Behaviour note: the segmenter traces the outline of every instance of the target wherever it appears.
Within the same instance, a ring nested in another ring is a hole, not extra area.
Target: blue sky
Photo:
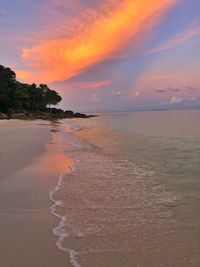
[[[54,89],[59,91],[63,98],[61,106],[85,112],[151,109],[170,108],[191,108],[200,107],[200,80],[199,76],[200,62],[200,2],[196,0],[165,0],[161,3],[155,0],[146,1],[142,0],[135,0],[135,2],[128,0],[121,1],[117,0],[108,1],[76,0],[44,0],[40,1],[18,0],[1,0],[0,7],[0,64],[9,66],[16,71],[18,79],[25,82],[44,82]]]

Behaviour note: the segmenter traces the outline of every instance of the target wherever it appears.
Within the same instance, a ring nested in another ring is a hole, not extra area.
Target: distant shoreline
[[[12,113],[8,114],[4,113],[0,113],[0,120],[21,119],[19,120],[45,120],[49,121],[50,120],[64,119],[69,118],[67,119],[74,118],[86,118],[97,117],[97,115],[88,115],[81,113],[75,113],[72,111],[63,111],[59,113],[47,112],[28,113]]]

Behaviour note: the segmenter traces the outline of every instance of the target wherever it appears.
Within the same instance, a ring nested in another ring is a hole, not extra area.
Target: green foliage
[[[10,108],[11,104],[12,95],[15,90],[16,90],[17,86],[16,76],[14,72],[9,68],[6,68],[0,65],[0,110],[5,111],[6,111]]]
[[[4,66],[0,65],[0,112],[24,111],[29,111],[34,112],[43,110],[52,105],[57,105],[62,99],[59,94],[55,91],[50,89],[47,85],[41,83],[38,87],[35,83],[31,84],[24,84],[17,81],[15,73],[9,68],[5,68]]]

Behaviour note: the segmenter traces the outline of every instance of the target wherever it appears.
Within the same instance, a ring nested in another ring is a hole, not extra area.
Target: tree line
[[[51,105],[57,105],[62,99],[60,95],[56,91],[52,90],[45,84],[40,84],[39,86],[34,83],[32,84],[22,83],[16,80],[16,75],[14,71],[9,68],[0,65],[0,112],[8,113],[25,111],[29,112],[33,112],[44,111],[51,107]]]

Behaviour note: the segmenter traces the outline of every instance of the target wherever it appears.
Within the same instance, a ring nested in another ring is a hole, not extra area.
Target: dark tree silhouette
[[[35,83],[31,84],[27,84],[21,83],[16,80],[16,76],[15,72],[10,69],[0,65],[0,112],[9,112],[22,111],[35,112],[39,111],[44,110],[52,105],[57,105],[62,99],[59,94],[55,91],[50,89],[47,85],[41,83],[38,87]]]
[[[48,86],[44,84],[40,84],[40,88],[43,92],[45,103],[50,109],[51,105],[57,105],[62,99],[59,94],[55,91],[48,88]]]
[[[15,74],[10,68],[5,68],[5,67],[0,65],[0,109],[3,111],[8,111],[11,106],[12,106],[13,99],[13,93],[16,91],[17,87],[16,75]]]

